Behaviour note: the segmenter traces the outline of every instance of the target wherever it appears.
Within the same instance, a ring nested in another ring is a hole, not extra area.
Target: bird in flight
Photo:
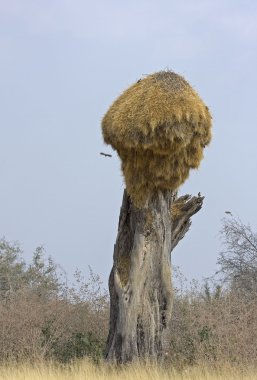
[[[107,154],[102,152],[100,152],[100,155],[103,155],[105,157],[112,157],[112,155],[111,154]]]
[[[225,213],[231,215],[232,217],[232,213],[229,211],[225,211]]]

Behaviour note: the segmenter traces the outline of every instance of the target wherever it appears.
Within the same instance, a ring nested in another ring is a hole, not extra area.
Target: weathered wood
[[[164,193],[160,191],[152,198],[144,208],[139,209],[134,206],[125,190],[120,215],[117,239],[114,248],[113,266],[109,280],[110,302],[110,326],[106,352],[106,359],[122,363],[139,358],[161,358],[165,352],[168,344],[167,337],[171,316],[173,295],[172,289],[170,253],[189,229],[191,222],[189,218],[201,209],[203,200],[203,196],[193,197],[187,195],[176,199],[176,194],[168,191]]]

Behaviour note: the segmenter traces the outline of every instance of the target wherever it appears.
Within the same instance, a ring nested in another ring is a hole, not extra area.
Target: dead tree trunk
[[[106,359],[122,363],[139,358],[161,358],[165,352],[167,345],[167,335],[171,315],[173,295],[172,291],[170,255],[172,250],[184,236],[191,224],[190,217],[199,211],[202,207],[203,197],[192,197],[188,195],[178,198],[171,192],[159,192],[150,200],[145,208],[139,209],[134,206],[125,190],[120,215],[117,239],[114,248],[114,255],[113,266],[109,280],[110,302],[110,326],[106,352]]]

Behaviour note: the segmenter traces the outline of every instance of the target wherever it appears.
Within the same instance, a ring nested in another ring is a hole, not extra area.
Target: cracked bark
[[[176,193],[159,191],[148,203],[143,209],[135,208],[125,189],[121,208],[117,239],[114,248],[113,266],[109,279],[110,303],[110,323],[106,351],[106,359],[112,361],[123,363],[142,358],[149,358],[159,359],[163,357],[169,345],[168,339],[169,325],[171,318],[173,294],[172,289],[170,253],[190,228],[191,222],[190,218],[201,209],[204,197],[192,197],[188,195],[177,198]]]

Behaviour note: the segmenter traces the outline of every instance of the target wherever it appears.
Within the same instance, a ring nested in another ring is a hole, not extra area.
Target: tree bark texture
[[[203,200],[202,196],[194,197],[187,195],[177,198],[176,193],[159,191],[148,203],[143,209],[135,208],[125,189],[121,208],[117,238],[114,250],[113,267],[109,279],[110,303],[110,325],[106,351],[107,360],[124,363],[137,359],[149,358],[160,359],[165,353],[169,344],[168,340],[169,326],[171,316],[173,295],[172,290],[170,253],[184,236],[191,224],[190,217],[201,209]]]

